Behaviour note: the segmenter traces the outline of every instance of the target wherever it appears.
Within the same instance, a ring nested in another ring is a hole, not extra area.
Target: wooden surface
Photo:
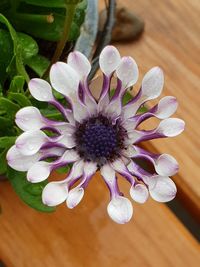
[[[82,203],[75,210],[68,210],[65,206],[59,207],[56,213],[52,214],[45,214],[39,213],[27,207],[18,200],[8,183],[4,184],[0,191],[0,200],[4,209],[3,215],[0,219],[0,255],[8,267],[100,267],[114,267],[118,266],[131,267],[159,267],[186,267],[190,266],[195,267],[199,266],[200,259],[199,248],[196,242],[168,209],[165,205],[149,201],[144,205],[134,205],[134,217],[132,221],[125,225],[118,225],[112,222],[108,217],[106,213],[106,205],[109,199],[108,192],[101,178],[97,176],[92,181],[89,187]],[[123,189],[127,186],[122,185]]]
[[[154,202],[150,200],[144,205],[134,204],[134,219],[126,225],[117,225],[110,220],[106,213],[106,206],[109,200],[107,189],[98,175],[90,183],[82,204],[73,210],[68,210],[65,206],[59,207],[54,214],[44,214],[36,212],[23,204],[15,194],[7,182],[0,184],[0,202],[4,211],[0,218],[0,258],[10,267],[93,267],[150,267],[182,267],[187,266],[198,267],[200,260],[199,246],[197,242],[165,205]],[[199,166],[199,137],[198,130],[200,130],[199,116],[200,108],[199,90],[200,78],[199,59],[200,45],[200,26],[199,22],[200,2],[195,0],[158,1],[142,0],[137,1],[125,0],[124,4],[145,19],[146,29],[142,38],[137,42],[117,46],[123,55],[132,55],[137,60],[140,70],[140,81],[145,71],[157,64],[165,70],[166,83],[164,95],[174,95],[179,99],[180,107],[176,115],[186,120],[186,132],[181,136],[173,139],[157,140],[151,143],[152,148],[164,153],[172,153],[180,163],[180,173],[175,179],[179,187],[179,191],[183,192],[187,201],[193,204],[196,211],[199,206],[200,187]],[[126,183],[122,183],[122,187],[127,194],[128,189]]]
[[[153,149],[162,153],[168,153],[174,155],[180,164],[180,170],[178,175],[174,178],[179,188],[179,192],[183,193],[182,197],[189,208],[200,217],[200,137],[200,76],[200,25],[199,21],[200,13],[200,1],[190,0],[167,0],[163,1],[153,0],[142,0],[138,1],[126,0],[125,5],[133,10],[145,20],[145,32],[140,40],[131,44],[117,45],[123,55],[130,55],[134,57],[139,65],[140,73],[140,81],[145,72],[153,66],[157,65],[164,69],[165,75],[165,87],[162,96],[167,95],[172,95],[177,97],[179,103],[179,107],[174,117],[182,118],[186,123],[186,130],[182,135],[175,138],[155,140],[145,144],[147,148]],[[150,121],[149,126],[155,123]]]

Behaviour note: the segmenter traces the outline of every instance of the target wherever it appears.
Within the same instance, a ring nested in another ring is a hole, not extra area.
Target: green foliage
[[[38,55],[33,56],[30,58],[26,60],[26,62],[27,66],[31,68],[39,77],[42,77],[45,72],[49,66],[50,63],[48,59],[43,56],[36,54]]]
[[[70,170],[71,165],[70,167],[69,165],[62,167],[61,167],[56,170],[58,173],[63,174],[63,173],[67,174]]]
[[[48,0],[43,1],[39,0],[18,0],[15,4],[7,5],[7,8],[0,4],[0,12],[4,14],[18,31],[23,31],[35,37],[51,41],[57,41],[61,39],[62,35],[66,12],[71,4],[77,4],[74,18],[71,26],[70,31],[69,41],[73,41],[77,39],[80,33],[80,27],[84,21],[85,11],[87,4],[87,0],[80,1],[52,0]]]
[[[10,35],[7,31],[0,29],[0,82],[3,84],[5,82],[7,75],[7,68],[9,65],[11,61],[13,54],[13,46],[12,41]]]
[[[6,156],[7,150],[9,147],[13,145],[16,139],[16,137],[14,136],[3,136],[5,137],[0,137],[0,163],[1,161],[0,168],[0,175],[4,174],[6,172],[7,168]]]
[[[12,185],[15,191],[26,204],[35,209],[39,211],[46,212],[51,212],[55,210],[55,208],[49,207],[43,204],[42,201],[41,195],[44,187],[47,183],[48,182],[41,182],[36,184],[32,184],[26,180],[26,173],[19,172],[12,170],[14,169],[9,168],[8,171],[8,178]]]
[[[0,16],[0,23],[2,23],[7,29],[9,33],[11,39],[7,38],[7,42],[9,42],[9,40],[12,40],[12,45],[13,49],[12,52],[12,57],[6,69],[6,72],[11,75],[16,72],[24,76],[27,81],[29,80],[28,75],[24,67],[22,56],[22,46],[20,45],[18,37],[16,32],[12,26],[6,18],[1,13]],[[2,51],[0,56],[3,56]],[[9,55],[11,52],[12,51],[9,51]],[[11,47],[11,44],[8,45]]]
[[[75,14],[70,28],[68,41],[75,41],[79,35],[80,27],[84,20],[86,5],[86,0],[43,0],[4,0],[0,2],[0,163],[0,174],[6,175],[11,183],[15,191],[23,201],[34,209],[45,212],[52,212],[54,209],[43,204],[41,198],[42,191],[47,182],[43,182],[36,184],[32,184],[27,181],[25,173],[15,171],[8,167],[6,160],[6,155],[9,148],[14,144],[17,137],[22,131],[15,125],[15,114],[20,108],[32,105],[37,106],[41,111],[41,113],[52,119],[62,120],[62,116],[56,109],[43,102],[39,102],[32,98],[27,89],[30,76],[42,77],[46,72],[51,62],[45,57],[39,54],[39,46],[34,37],[51,41],[56,41],[60,40],[62,36],[64,23],[68,15],[71,4],[76,5]],[[61,168],[57,172],[69,172],[69,167]],[[62,101],[62,97],[58,98]]]
[[[13,145],[16,139],[16,136],[3,136],[5,137],[0,137],[0,149],[3,148],[8,148]]]
[[[0,13],[0,20],[2,27],[5,26],[7,27],[8,31],[4,29],[0,29],[0,37],[2,37],[0,44],[0,70],[2,74],[0,80],[2,86],[7,78],[13,79],[16,74],[22,76],[14,79],[11,83],[11,87],[13,87],[12,83],[14,83],[18,88],[20,81],[23,86],[24,80],[29,81],[29,76],[26,70],[25,66],[27,65],[31,68],[40,76],[45,72],[49,65],[49,61],[45,58],[37,54],[39,50],[38,45],[34,39],[30,36],[26,34],[16,32],[12,26],[6,18]],[[37,59],[37,62],[34,60]],[[38,68],[35,65],[37,64]]]
[[[24,89],[25,80],[23,76],[17,75],[16,77],[15,75],[11,81],[8,92],[13,92],[13,93],[17,92],[24,93],[23,87]]]

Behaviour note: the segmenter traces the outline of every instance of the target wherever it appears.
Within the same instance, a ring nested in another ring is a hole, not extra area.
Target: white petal
[[[117,68],[116,72],[117,76],[122,82],[122,84],[123,88],[127,88],[132,86],[137,82],[139,74],[138,69],[138,67],[135,61],[132,57],[122,57],[121,61],[118,67]]]
[[[72,67],[71,67],[67,64],[63,62],[58,62],[53,65],[52,66],[50,72],[50,80],[52,85],[55,90],[59,92],[65,96],[70,97],[71,94],[74,94],[74,92],[77,92],[79,83],[79,79],[78,75]]]
[[[41,147],[46,140],[47,142],[47,136],[42,131],[38,130],[34,131],[27,131],[23,133],[17,138],[16,142],[16,146],[19,151],[24,155],[32,155],[38,152]]]
[[[167,202],[173,200],[175,196],[177,191],[175,183],[169,178],[167,177],[158,176],[157,178],[153,178],[157,180],[156,181],[155,185],[151,188],[150,186],[149,188],[149,192],[152,198],[157,201],[160,202]]]
[[[139,153],[137,152],[133,145],[129,145],[126,149],[123,149],[121,153],[126,157],[131,158],[137,154]]]
[[[78,51],[74,51],[76,52],[72,52],[68,55],[68,59],[67,61],[68,65],[69,65],[76,71],[79,76],[81,80],[86,77],[87,77],[91,69],[91,66],[89,60],[83,54]]]
[[[50,206],[54,206],[58,205],[62,203],[66,200],[68,193],[68,189],[66,183],[62,182],[51,182],[47,184],[43,190],[42,195],[42,200],[44,204]]]
[[[51,125],[61,132],[63,134],[68,134],[66,135],[74,134],[75,130],[76,130],[75,126],[72,125],[72,124],[64,122],[54,122],[51,124],[50,122],[49,125],[50,123],[50,127]]]
[[[142,132],[137,130],[133,130],[133,131],[128,133],[128,137],[129,139],[124,141],[128,142],[126,143],[133,144],[134,143],[143,136],[143,133]]]
[[[161,133],[166,136],[171,137],[177,136],[178,135],[182,132],[183,132],[185,126],[185,122],[183,120],[176,118],[167,118],[169,119],[164,119],[159,125],[157,129],[157,132]]]
[[[147,100],[154,99],[158,97],[160,95],[163,88],[164,82],[164,78],[163,71],[158,67],[154,67],[148,71],[145,75],[142,81],[142,96]]]
[[[72,167],[70,173],[66,179],[66,180],[70,180],[75,178],[75,179],[82,176],[83,175],[83,171],[84,161],[82,160],[75,162]]]
[[[157,176],[159,175],[153,175],[155,174],[151,175],[147,175],[149,176],[145,175],[142,175],[142,179],[145,183],[146,184],[148,185],[149,189],[152,189],[155,185],[157,180]]]
[[[43,161],[38,161],[40,162],[36,162],[28,171],[27,174],[27,180],[31,182],[32,183],[37,183],[43,181],[48,178],[51,172],[51,164],[47,162]]]
[[[88,93],[85,95],[85,105],[87,108],[87,114],[89,111],[90,115],[97,115],[97,112],[98,106],[96,102],[93,97],[94,96],[89,96]]]
[[[111,163],[111,165],[113,168],[115,170],[120,173],[124,171],[126,172],[126,166],[125,166],[123,161],[120,159],[119,159],[115,160],[115,161]]]
[[[61,147],[51,147],[49,148],[45,148],[40,150],[39,153],[41,156],[41,158],[47,156],[45,155],[50,155],[59,156],[59,157],[63,155],[66,150],[65,148]]]
[[[115,182],[116,178],[115,172],[114,169],[109,165],[107,164],[103,166],[103,168],[102,166],[100,170],[101,174],[104,178],[107,183],[112,184]]]
[[[73,96],[72,106],[74,119],[79,122],[81,122],[85,119],[89,117],[89,115],[88,111],[87,106],[86,106],[79,102],[79,100]],[[72,97],[71,98],[72,100]]]
[[[44,124],[40,111],[36,108],[31,106],[29,107],[25,107],[21,109],[16,113],[16,117],[15,121],[18,127],[24,131],[33,130],[38,130],[45,126],[45,122]]]
[[[110,46],[106,46],[102,51],[99,58],[99,64],[101,69],[104,74],[108,76],[114,72],[118,66],[120,62],[120,55],[118,50],[113,46],[109,45]]]
[[[130,194],[133,200],[139,203],[141,203],[141,204],[146,202],[148,198],[149,194],[148,190],[146,186],[141,184],[137,184],[137,185],[131,187],[130,190]]]
[[[90,176],[94,174],[96,172],[97,168],[97,164],[93,162],[85,162],[84,165],[84,173],[86,176]]]
[[[75,147],[76,143],[75,142],[74,136],[70,134],[64,134],[63,133],[62,138],[61,137],[58,141],[58,143],[63,145],[67,148],[71,148]]]
[[[35,163],[39,160],[40,156],[39,154],[32,155],[30,156],[26,156],[22,155],[16,147],[15,145],[8,150],[6,158],[7,158],[8,164],[9,166],[18,171],[28,171],[29,168]]]
[[[120,196],[113,198],[110,202],[107,207],[107,211],[109,215],[112,220],[119,224],[123,224],[129,222],[132,217],[133,212],[133,208],[131,203],[130,200],[124,197]]]
[[[81,187],[77,187],[75,188],[74,188],[71,190],[69,192],[66,203],[68,207],[69,208],[71,209],[78,205],[82,199],[84,195],[84,189]]]
[[[115,98],[117,99],[111,101],[107,106],[105,109],[104,113],[105,111],[105,115],[106,114],[113,119],[116,118],[118,118],[121,113],[122,107],[122,102],[120,96],[119,98]]]
[[[123,122],[123,126],[127,132],[132,132],[135,128],[136,124],[136,120],[128,119]]]
[[[36,99],[40,101],[49,101],[54,100],[53,93],[52,95],[52,90],[50,85],[47,81],[37,78],[33,78],[35,79],[31,79],[28,85],[31,95]]]
[[[69,150],[67,150],[62,156],[61,160],[64,161],[69,162],[73,162],[79,160],[79,158],[80,158],[78,154],[75,150],[71,149]]]
[[[171,96],[166,96],[159,101],[157,111],[155,113],[156,117],[160,119],[163,119],[168,118],[173,114],[174,114],[178,106],[178,104],[176,98]]]
[[[147,101],[153,99],[157,98],[161,93],[164,83],[164,76],[162,71],[159,67],[155,67],[146,73],[146,74],[143,79],[142,84],[141,90],[137,100],[135,102],[131,102],[124,106],[123,109],[123,115],[124,119],[127,119],[134,116],[141,105]]]
[[[155,168],[157,173],[163,176],[171,176],[178,172],[179,167],[178,164],[178,163],[175,158],[170,155],[166,154],[163,154],[159,156],[159,157],[155,162]]]

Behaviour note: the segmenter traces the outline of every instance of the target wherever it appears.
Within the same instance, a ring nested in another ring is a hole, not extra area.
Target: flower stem
[[[62,36],[58,43],[57,42],[57,46],[51,61],[51,63],[49,67],[45,73],[44,73],[43,77],[46,78],[52,65],[53,64],[59,60],[60,56],[61,56],[66,43],[69,37],[70,31],[71,26],[75,12],[76,6],[76,4],[72,3],[74,4],[67,5],[65,18],[63,31]]]
[[[52,64],[56,62],[60,57],[62,53],[69,36],[70,30],[74,15],[76,7],[76,5],[74,4],[68,5],[68,8],[66,9],[66,13],[64,25],[62,37],[58,43],[54,54],[51,62]]]

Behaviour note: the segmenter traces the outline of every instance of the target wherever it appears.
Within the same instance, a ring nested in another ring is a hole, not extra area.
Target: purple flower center
[[[126,132],[119,122],[116,122],[113,126],[111,120],[101,115],[90,118],[77,126],[77,130],[75,134],[75,137],[77,145],[77,150],[79,154],[84,160],[97,162],[98,165],[101,166],[106,163],[112,161],[120,156],[120,152],[124,147],[124,139],[126,136]]]

